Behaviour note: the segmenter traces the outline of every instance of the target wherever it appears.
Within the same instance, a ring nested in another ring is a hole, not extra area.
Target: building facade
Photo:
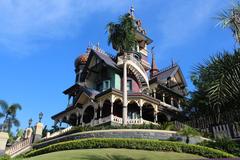
[[[169,67],[159,70],[156,64],[155,55],[151,49],[152,56],[151,65],[148,60],[149,55],[148,46],[152,41],[147,35],[141,24],[141,20],[136,20],[133,14],[133,10],[131,10],[130,14],[133,18],[136,26],[135,36],[138,42],[137,46],[135,50],[124,55],[120,55],[112,56],[104,51],[99,46],[88,46],[86,53],[80,55],[75,61],[75,70],[76,76],[74,85],[64,91],[63,93],[68,96],[68,101],[67,108],[63,111],[51,117],[55,122],[64,123],[74,126],[80,125],[83,126],[89,125],[94,126],[106,124],[111,125],[118,125],[147,124],[151,123],[156,124],[177,119],[177,118],[181,112],[181,105],[187,93],[186,88],[186,83],[180,68],[179,65],[172,63]]]

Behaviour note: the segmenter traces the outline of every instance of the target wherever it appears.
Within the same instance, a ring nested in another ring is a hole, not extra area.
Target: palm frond
[[[12,122],[15,127],[19,127],[20,125],[20,123],[18,119],[14,118],[13,120],[12,118]]]
[[[21,110],[22,108],[20,104],[12,104],[8,109],[9,116],[10,115],[16,115],[17,110]]]
[[[0,118],[6,117],[4,116],[6,115],[0,112]]]
[[[0,100],[0,106],[2,110],[3,114],[5,114],[7,112],[8,106],[7,102],[3,100]]]

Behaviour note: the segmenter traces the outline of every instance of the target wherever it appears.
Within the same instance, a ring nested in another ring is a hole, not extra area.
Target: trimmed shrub
[[[227,152],[239,157],[240,157],[240,147],[237,143],[230,139],[225,137],[221,138],[214,139],[216,140],[214,141],[204,141],[200,143],[199,144],[199,145],[213,148]]]
[[[225,152],[218,150],[202,146],[186,144],[185,143],[173,142],[155,140],[137,139],[126,139],[116,138],[118,139],[110,138],[91,138],[87,139],[77,140],[72,141],[68,141],[55,144],[39,149],[30,151],[29,153],[25,154],[25,157],[30,157],[52,152],[67,150],[80,149],[106,148],[116,148],[137,149],[146,150],[157,151],[176,152],[180,152],[194,154],[209,158],[227,158],[234,157],[234,156]]]
[[[0,160],[10,160],[11,159],[10,156],[6,155],[2,155],[4,156],[0,156]]]
[[[0,160],[22,160],[24,159],[20,156],[19,156],[15,158],[11,158],[11,157],[7,155],[2,155],[4,156],[0,156]]]

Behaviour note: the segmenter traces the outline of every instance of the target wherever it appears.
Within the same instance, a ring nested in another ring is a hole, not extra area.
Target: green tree
[[[119,18],[119,23],[110,22],[107,26],[108,38],[108,43],[109,45],[112,44],[112,47],[118,51],[121,53],[119,54],[124,54],[124,52],[131,51],[135,48],[137,41],[135,37],[135,32],[136,28],[134,24],[134,19],[129,15],[131,14],[125,14]]]
[[[200,134],[197,130],[186,125],[178,132],[179,135],[187,137],[186,138],[186,143],[188,144],[190,141],[190,137],[193,137],[201,135]]]
[[[2,112],[0,112],[1,118],[5,117],[4,123],[4,127],[7,128],[8,133],[10,133],[12,126],[20,127],[18,126],[20,126],[20,122],[19,121],[16,117],[17,111],[22,109],[21,105],[20,104],[16,104],[8,105],[6,101],[0,100],[0,106],[2,110]]]
[[[221,113],[228,111],[232,111],[236,109],[240,109],[239,107],[240,99],[240,50],[235,50],[233,54],[226,51],[210,58],[210,59],[203,64],[198,65],[195,70],[192,74],[192,79],[197,89],[196,91],[191,94],[192,96],[191,101],[192,105],[196,107],[196,113],[200,110],[200,114],[205,115],[209,114],[214,116],[216,122],[219,122]]]
[[[238,1],[234,6],[227,10],[225,10],[217,17],[220,21],[220,23],[219,23],[222,27],[226,28],[230,28],[235,38],[238,43],[240,42],[240,4]]]

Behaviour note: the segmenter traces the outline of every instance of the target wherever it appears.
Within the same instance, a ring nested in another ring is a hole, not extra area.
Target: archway
[[[109,100],[105,100],[102,107],[102,118],[109,116],[111,113],[111,102]]]
[[[119,99],[115,100],[115,101],[113,105],[113,115],[118,117],[122,118],[123,106],[123,104],[121,100]]]
[[[159,123],[163,123],[168,121],[168,117],[163,113],[158,113],[157,116],[157,122]]]
[[[140,116],[140,109],[138,105],[135,101],[131,101],[128,105],[128,118],[131,119],[138,119]]]
[[[88,106],[85,110],[83,116],[83,122],[86,123],[90,123],[91,121],[94,117],[94,107],[92,106]]]
[[[142,108],[142,118],[145,120],[149,121],[154,122],[154,118],[155,120],[154,115],[154,108],[151,104],[145,103]]]
[[[72,126],[76,126],[77,124],[77,118],[78,118],[76,114],[74,113],[72,113],[69,118],[69,124]]]

